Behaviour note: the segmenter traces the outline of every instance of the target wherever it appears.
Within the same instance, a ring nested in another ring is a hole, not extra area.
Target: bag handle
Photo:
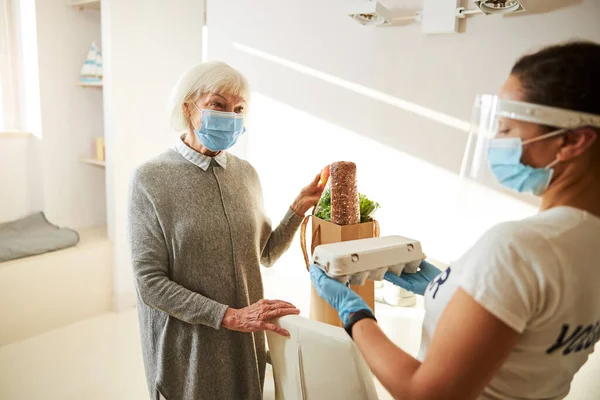
[[[310,266],[310,262],[309,258],[306,238],[308,222],[309,222],[311,215],[305,217],[301,224],[300,241],[305,263],[308,272]],[[380,237],[380,226],[377,220],[373,220],[374,225],[373,229],[373,233],[374,237]],[[313,233],[311,245],[314,243],[319,232],[318,230]]]
[[[310,216],[306,216],[302,222],[301,227],[300,239],[301,245],[302,250],[307,270],[309,269],[310,263],[308,254],[306,238],[307,226],[311,216],[309,215]]]

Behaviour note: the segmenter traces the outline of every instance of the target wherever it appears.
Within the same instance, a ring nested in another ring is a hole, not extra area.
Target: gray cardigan
[[[264,295],[259,265],[271,266],[289,247],[302,218],[289,210],[280,225],[273,231],[264,211],[262,193],[257,173],[249,163],[227,153],[227,168],[222,168],[213,160],[205,172],[174,150],[170,150],[136,169],[130,187],[129,212],[129,235],[138,300],[138,310],[145,368],[151,399],[158,399],[158,391],[168,400],[261,399],[266,360],[265,333],[239,333],[220,327],[226,308],[243,308],[261,299]]]

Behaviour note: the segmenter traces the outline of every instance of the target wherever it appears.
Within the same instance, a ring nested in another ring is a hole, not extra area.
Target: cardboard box
[[[319,244],[327,244],[360,239],[371,238],[379,236],[379,224],[375,221],[353,225],[340,226],[320,219],[314,216],[308,216],[304,221],[302,225],[301,236],[301,243],[307,269],[314,250]],[[311,284],[310,318],[322,322],[339,327],[343,326],[336,310],[319,297],[313,285]],[[373,311],[375,306],[374,287],[374,281],[368,280],[363,286],[351,285],[351,288],[362,297]],[[311,250],[309,255],[306,244],[307,223],[311,221]]]

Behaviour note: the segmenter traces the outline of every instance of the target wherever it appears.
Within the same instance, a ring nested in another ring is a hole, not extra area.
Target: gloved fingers
[[[324,300],[330,304],[329,298],[328,300],[330,290],[328,290],[327,283],[328,283],[326,279],[328,278],[324,272],[314,265],[310,267],[310,274],[311,280],[318,295]]]
[[[315,265],[310,266],[310,274],[312,282],[314,283],[316,288],[325,289],[333,289],[338,287],[341,288],[345,286],[345,285],[338,281],[330,277],[323,271]]]
[[[394,274],[390,272],[386,272],[384,276],[384,280],[395,284],[396,281],[400,279],[399,277]]]
[[[310,270],[310,276],[312,281],[316,286],[319,282],[319,280],[323,278],[326,274],[319,267],[315,265],[311,265]]]
[[[413,287],[412,280],[415,280],[414,274],[405,274],[400,276],[396,276],[395,274],[389,272],[385,272],[384,279],[389,282],[404,289],[408,291],[412,291]]]
[[[441,273],[441,270],[425,260],[424,260],[420,263],[419,268],[419,272],[429,281],[433,280],[436,277]]]

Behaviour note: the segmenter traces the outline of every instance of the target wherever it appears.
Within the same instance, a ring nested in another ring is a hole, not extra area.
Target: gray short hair
[[[217,61],[203,62],[193,67],[183,74],[174,88],[171,94],[168,105],[170,113],[170,118],[172,127],[179,132],[186,132],[189,128],[189,120],[183,112],[183,105],[187,103],[197,101],[201,96],[213,93],[224,93],[242,97],[248,103],[250,95],[248,82],[241,72],[225,63]]]

